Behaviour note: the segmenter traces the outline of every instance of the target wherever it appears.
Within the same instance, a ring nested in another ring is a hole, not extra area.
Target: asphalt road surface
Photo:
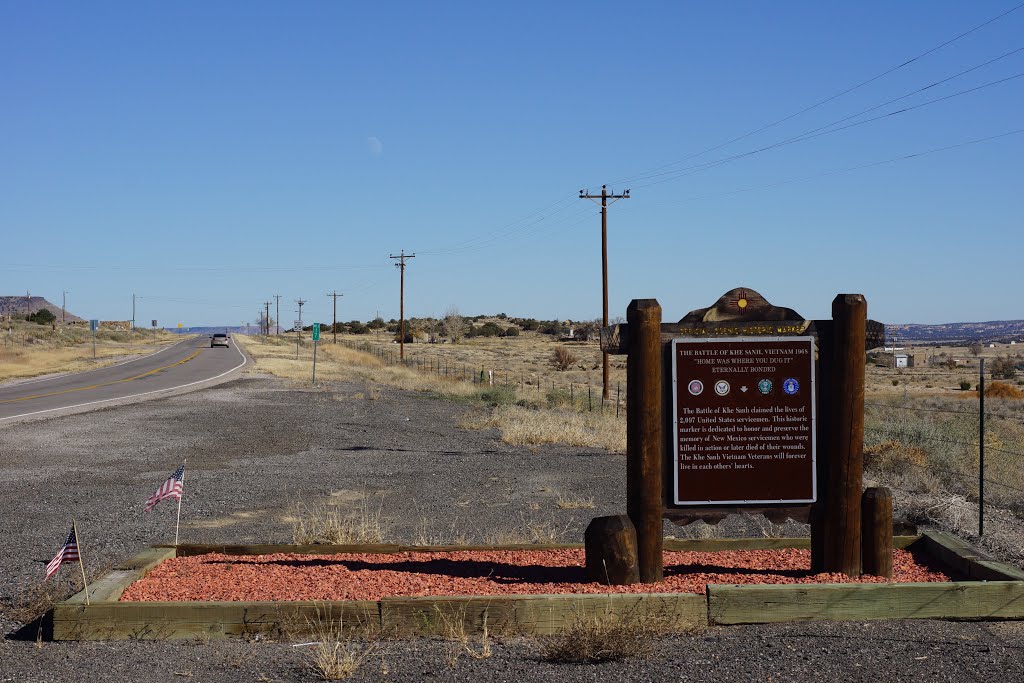
[[[42,418],[97,409],[148,398],[156,398],[192,388],[199,388],[234,377],[247,360],[244,354],[232,342],[230,347],[210,348],[208,336],[190,337],[151,355],[121,364],[85,372],[26,382],[0,388],[0,426],[29,419]]]

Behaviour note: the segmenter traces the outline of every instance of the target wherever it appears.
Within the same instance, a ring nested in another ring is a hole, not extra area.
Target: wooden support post
[[[654,583],[663,580],[663,546],[662,515],[664,506],[662,480],[663,457],[662,390],[662,356],[660,332],[662,310],[656,299],[636,299],[631,302],[627,310],[627,319],[630,329],[627,364],[627,513],[636,528],[640,581],[644,583]]]
[[[825,455],[829,460],[827,478],[822,494],[826,496],[824,527],[824,570],[854,576],[861,575],[861,510],[863,455],[864,389],[866,354],[865,346],[867,302],[864,296],[859,294],[839,294],[833,302],[834,339],[831,390],[832,405],[830,447]]]
[[[639,582],[639,573],[636,529],[627,515],[618,515],[594,518],[585,530],[585,546],[586,572],[589,580],[607,585],[627,585]]]
[[[862,503],[863,525],[863,573],[891,579],[893,575],[893,501],[891,492],[887,488],[878,487],[866,490],[863,495]]]

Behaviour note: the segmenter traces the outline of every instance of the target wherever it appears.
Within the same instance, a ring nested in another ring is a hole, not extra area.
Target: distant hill
[[[894,337],[900,342],[941,343],[966,342],[977,340],[983,342],[1004,342],[1024,340],[1024,320],[1015,320],[1011,321],[1001,321],[958,323],[951,323],[935,325],[907,324],[886,324],[886,338],[891,341]]]
[[[0,296],[0,316],[15,315],[23,316],[26,312],[26,303],[29,310],[33,313],[45,308],[50,311],[60,320],[61,316],[61,308],[50,302],[43,297],[35,296],[29,297],[21,296]],[[70,322],[83,320],[69,312],[65,312],[65,320]]]

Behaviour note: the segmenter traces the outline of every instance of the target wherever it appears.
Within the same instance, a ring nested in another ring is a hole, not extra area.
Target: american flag
[[[183,481],[185,465],[183,464],[171,474],[171,476],[159,487],[147,501],[145,507],[145,511],[149,511],[155,507],[157,503],[166,498],[181,499],[183,490]]]
[[[66,561],[71,562],[79,560],[79,552],[75,529],[73,526],[65,543],[51,561],[47,564],[45,581],[49,579],[60,567],[62,563]]]

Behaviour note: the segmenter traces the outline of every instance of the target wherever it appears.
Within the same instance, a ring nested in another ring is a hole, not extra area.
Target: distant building
[[[894,359],[894,368],[904,368],[913,367],[913,357],[906,354],[895,354]]]

